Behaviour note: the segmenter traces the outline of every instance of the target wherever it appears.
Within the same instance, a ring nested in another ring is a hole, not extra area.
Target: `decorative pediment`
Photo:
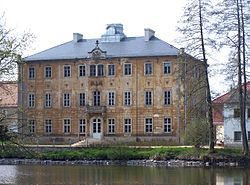
[[[89,57],[94,59],[105,58],[106,58],[106,54],[107,52],[100,49],[99,45],[99,41],[97,39],[96,42],[96,46],[92,51],[88,52],[90,56]]]

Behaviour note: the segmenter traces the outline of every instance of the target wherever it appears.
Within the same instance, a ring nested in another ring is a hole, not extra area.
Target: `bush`
[[[207,123],[206,120],[198,119],[195,120],[191,122],[191,123],[187,125],[184,136],[184,139],[187,144],[193,145],[197,149],[207,144],[208,144],[209,132],[209,128]]]

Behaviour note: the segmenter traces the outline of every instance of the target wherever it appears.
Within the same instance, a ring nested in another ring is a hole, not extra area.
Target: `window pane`
[[[131,75],[132,71],[131,66],[131,64],[124,64],[124,75]]]
[[[29,67],[29,72],[28,76],[29,74],[29,79],[34,79],[35,77],[35,68],[33,67]]]
[[[241,132],[239,131],[235,131],[234,134],[234,141],[241,141]]]
[[[90,65],[90,76],[96,76],[96,65]]]
[[[98,76],[104,76],[104,65],[100,64],[98,66]]]
[[[67,66],[64,66],[64,77],[70,77],[71,75],[71,69],[69,65],[65,65]]]
[[[152,105],[152,92],[150,91],[146,91],[145,94],[145,105]]]
[[[145,75],[149,75],[152,74],[152,64],[150,63],[146,63],[145,66],[145,70],[144,68],[145,74]]]
[[[171,118],[164,118],[164,132],[167,133],[171,133],[172,129],[172,127]]]
[[[52,76],[52,68],[50,66],[46,66],[45,69],[45,78],[51,78]]]
[[[170,74],[171,72],[171,63],[169,62],[165,62],[164,65],[164,74]]]
[[[86,102],[85,97],[85,93],[80,93],[79,96],[79,106],[82,106],[80,107],[85,106],[85,100]]]
[[[131,133],[131,119],[130,118],[126,118],[125,120],[124,118],[124,132],[127,133]]]
[[[96,106],[100,106],[100,91],[94,91],[93,94],[93,105]]]
[[[131,92],[127,91],[128,92],[124,92],[124,105],[126,106],[130,106],[131,104],[131,98],[132,100],[131,96]]]
[[[63,130],[64,128],[64,133],[70,133],[70,125],[71,127],[70,123],[70,119],[64,119],[64,123]]]
[[[85,119],[80,119],[79,122],[79,133],[85,133],[86,131],[86,123]]]
[[[114,106],[115,104],[115,92],[108,92],[108,105],[110,106]]]
[[[68,93],[64,93],[63,96],[63,103],[64,107],[69,107],[70,105],[70,94]]]
[[[79,77],[81,77],[85,76],[86,72],[85,69],[85,65],[79,65]]]
[[[115,75],[115,65],[113,64],[109,64],[108,67],[108,75],[111,76]]]
[[[164,105],[170,105],[172,101],[171,98],[171,91],[165,91],[164,94]]]
[[[146,118],[145,121],[145,132],[148,133],[152,133],[153,131],[153,119],[151,118]]]
[[[108,119],[108,133],[110,134],[114,134],[115,132],[115,119],[111,118],[113,119]]]
[[[240,116],[240,110],[241,109],[237,108],[235,109],[234,110],[234,118],[239,118]]]

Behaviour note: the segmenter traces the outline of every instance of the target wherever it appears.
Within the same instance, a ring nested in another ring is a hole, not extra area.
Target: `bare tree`
[[[27,48],[33,40],[34,38],[33,34],[29,33],[30,32],[25,32],[21,34],[16,34],[15,31],[7,28],[5,22],[4,16],[1,16],[0,19],[0,81],[5,81],[9,81],[9,83],[16,83],[18,76],[18,64],[22,63],[24,62],[22,57],[23,53]],[[19,110],[17,107],[16,110],[11,112],[7,115],[2,113],[0,116],[0,141],[2,144],[2,151],[7,149],[4,149],[4,145],[9,144],[15,144],[11,146],[17,146],[19,132],[14,132],[9,129],[8,120],[15,114],[16,118]],[[2,82],[4,83],[0,83],[1,89],[2,92],[6,92],[6,97],[9,93],[10,96],[9,90],[6,85],[6,82]]]
[[[186,44],[185,48],[187,48],[187,52],[191,54],[195,57],[199,59],[203,62],[204,68],[205,83],[207,112],[207,122],[209,126],[209,147],[211,152],[215,151],[214,150],[214,132],[212,112],[212,102],[209,81],[208,76],[208,72],[207,53],[205,47],[214,46],[214,40],[212,40],[209,34],[208,30],[210,23],[209,16],[208,16],[212,6],[210,0],[189,0],[184,10],[184,14],[179,22],[179,26],[177,30],[185,36],[179,41]]]
[[[247,45],[246,40],[246,35],[245,28],[247,28],[245,22],[249,22],[249,11],[244,9],[249,8],[246,0],[222,0],[216,5],[217,9],[213,13],[217,22],[213,25],[216,35],[218,36],[217,39],[218,46],[222,47],[225,46],[229,47],[235,55],[232,59],[237,62],[237,73],[238,83],[237,83],[239,99],[240,115],[240,122],[242,134],[243,153],[248,156],[249,150],[246,129],[246,98],[247,94],[246,89],[247,76],[246,65],[247,61],[246,53],[247,53],[246,49]],[[232,71],[236,71],[231,69],[231,74],[232,76],[236,75]]]

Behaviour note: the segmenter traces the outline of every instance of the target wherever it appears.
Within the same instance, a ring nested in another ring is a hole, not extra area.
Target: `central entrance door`
[[[94,118],[92,122],[93,134],[93,138],[100,139],[101,139],[101,119],[99,118]]]

